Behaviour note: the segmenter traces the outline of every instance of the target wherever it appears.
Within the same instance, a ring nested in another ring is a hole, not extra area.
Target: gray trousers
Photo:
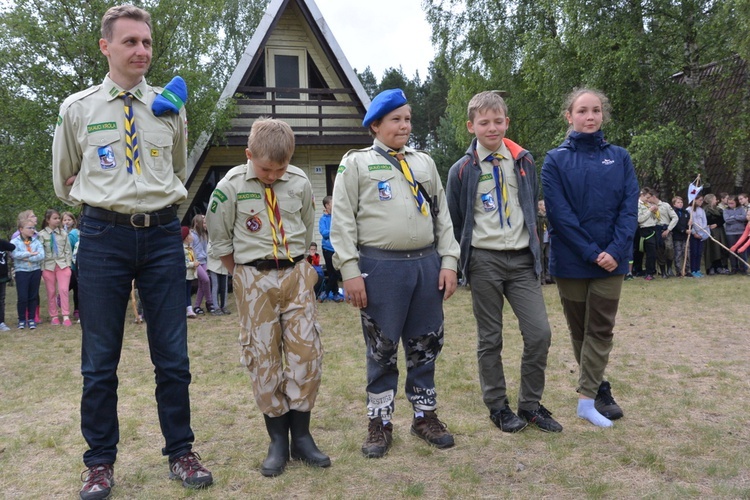
[[[477,353],[480,383],[485,405],[492,411],[502,409],[508,402],[502,357],[503,304],[506,298],[518,319],[524,345],[521,367],[518,408],[530,411],[537,409],[544,390],[548,350],[551,342],[551,333],[540,283],[534,272],[534,257],[528,249],[520,251],[494,251],[474,248],[472,252],[470,267],[470,281],[474,314],[476,318],[478,338]]]
[[[613,333],[623,279],[622,274],[606,278],[590,279],[580,279],[556,278],[558,290],[569,329],[575,358],[579,366],[579,384],[576,392],[590,398],[595,398],[604,376],[613,342]]]

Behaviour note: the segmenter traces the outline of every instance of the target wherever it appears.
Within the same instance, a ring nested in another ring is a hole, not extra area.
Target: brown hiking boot
[[[432,411],[424,411],[424,417],[418,417],[415,416],[411,428],[411,433],[416,436],[422,439],[431,445],[441,449],[448,448],[454,446],[454,438],[447,430],[447,426],[437,418],[436,412]]]
[[[365,457],[370,458],[380,458],[384,456],[390,448],[392,443],[392,436],[393,426],[390,422],[383,426],[382,418],[378,417],[370,420],[368,427],[368,435],[361,449]]]

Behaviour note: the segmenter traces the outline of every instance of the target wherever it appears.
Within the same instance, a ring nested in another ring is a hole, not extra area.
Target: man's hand
[[[65,185],[67,186],[71,186],[75,181],[77,177],[77,175],[73,175],[66,180]]]
[[[367,298],[364,280],[363,276],[357,276],[357,277],[346,280],[343,283],[344,292],[348,303],[357,308],[361,309],[367,307]]]

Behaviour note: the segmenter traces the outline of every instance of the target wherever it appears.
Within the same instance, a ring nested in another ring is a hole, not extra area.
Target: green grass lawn
[[[215,476],[215,485],[206,491],[189,492],[169,479],[154,401],[154,378],[143,325],[135,325],[129,315],[120,370],[119,404],[121,435],[112,499],[207,498],[508,498],[619,498],[750,497],[750,396],[750,279],[738,275],[701,278],[625,282],[608,374],[616,398],[626,415],[610,429],[599,429],[575,416],[577,371],[555,285],[543,287],[553,333],[543,402],[565,428],[561,434],[545,434],[532,427],[513,435],[500,432],[490,421],[479,390],[475,352],[475,328],[469,290],[462,288],[446,304],[445,346],[437,366],[438,414],[456,436],[456,447],[437,451],[409,434],[411,414],[400,386],[396,406],[394,446],[384,459],[364,459],[359,450],[366,433],[364,346],[357,312],[344,304],[325,303],[319,306],[325,352],[323,380],[311,427],[321,449],[332,457],[333,467],[321,471],[294,462],[279,478],[263,478],[258,471],[269,444],[262,417],[254,402],[247,374],[239,362],[237,315],[219,317],[203,316],[188,322],[192,378],[191,393],[196,449]],[[0,333],[0,496],[7,498],[77,498],[85,443],[80,434],[80,327],[52,327],[47,321],[37,329]],[[511,405],[515,410],[522,343],[515,318],[507,306],[504,357]],[[9,287],[5,322],[15,327],[15,289]]]

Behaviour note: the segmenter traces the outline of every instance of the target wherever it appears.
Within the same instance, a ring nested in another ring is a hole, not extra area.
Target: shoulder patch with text
[[[217,198],[221,203],[225,202],[228,198],[221,190],[217,189],[215,189],[213,195],[213,197]]]
[[[346,169],[346,166],[342,164],[338,167],[337,174],[343,173]]]

